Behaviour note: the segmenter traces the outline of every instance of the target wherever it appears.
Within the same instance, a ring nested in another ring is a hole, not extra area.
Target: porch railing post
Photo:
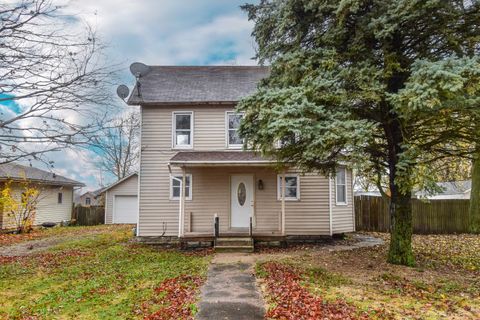
[[[217,214],[215,214],[214,217],[214,237],[217,238],[219,237],[219,218]]]
[[[253,224],[252,220],[253,221],[252,217],[250,217],[249,222],[249,236],[252,237],[253,233]]]

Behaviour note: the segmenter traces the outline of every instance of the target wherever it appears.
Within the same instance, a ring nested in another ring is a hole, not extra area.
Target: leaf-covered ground
[[[28,233],[18,234],[4,233],[0,233],[0,247],[32,240],[54,237],[55,236],[69,235],[69,236],[86,234],[90,234],[98,232],[104,232],[116,230],[116,226],[112,225],[99,225],[97,226],[87,226],[89,227],[81,226],[69,227],[41,228],[36,228]]]
[[[294,249],[268,255],[257,264],[257,274],[268,303],[268,317],[272,319],[314,319],[318,318],[335,319],[340,315],[344,318],[359,319],[367,318],[378,319],[480,319],[480,236],[468,235],[437,235],[433,236],[417,235],[413,238],[417,264],[415,268],[391,265],[386,262],[389,237],[384,234],[374,234],[386,240],[385,245],[348,251],[333,251],[311,248]],[[313,310],[318,313],[312,316],[306,310]]]
[[[146,246],[130,244],[128,240],[132,237],[130,227],[89,227],[97,232],[88,237],[78,237],[79,232],[87,232],[88,228],[67,227],[62,230],[51,231],[51,236],[60,234],[72,236],[46,252],[20,257],[4,257],[0,262],[0,319],[140,319],[162,319],[158,314],[167,314],[172,318],[187,319],[193,315],[199,287],[205,276],[210,257],[202,254],[185,254],[180,252],[161,250]]]

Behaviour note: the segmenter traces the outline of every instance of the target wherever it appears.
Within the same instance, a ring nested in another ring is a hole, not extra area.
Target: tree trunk
[[[391,235],[390,246],[388,256],[388,263],[412,266],[416,263],[415,262],[412,249],[412,206],[411,193],[401,193],[395,188],[392,192],[390,205],[391,223]]]
[[[401,148],[404,138],[399,119],[393,114],[391,120],[384,126],[388,143],[389,182],[391,195],[390,200],[390,215],[391,221],[390,232],[391,236],[388,257],[388,263],[410,266],[414,266],[415,262],[412,249],[412,235],[413,231],[412,222],[412,210],[411,189],[399,186],[397,182],[398,177],[397,172],[397,165],[401,158],[401,154],[405,151]],[[403,172],[404,175],[412,172],[406,168],[407,172]]]
[[[472,181],[470,197],[469,218],[469,231],[473,233],[480,233],[480,154],[477,154],[473,162],[472,169]]]

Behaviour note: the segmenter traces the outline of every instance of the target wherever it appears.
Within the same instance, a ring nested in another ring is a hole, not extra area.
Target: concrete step
[[[215,246],[253,246],[253,239],[251,238],[235,238],[231,237],[233,238],[217,238],[215,241]]]
[[[240,252],[249,253],[254,252],[254,248],[253,245],[249,246],[217,246],[216,244],[215,248],[215,252],[224,252],[222,253],[231,252]]]

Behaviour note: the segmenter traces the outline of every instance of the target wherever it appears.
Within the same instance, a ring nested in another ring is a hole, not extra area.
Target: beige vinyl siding
[[[57,223],[63,221],[67,221],[71,220],[71,216],[73,205],[73,191],[72,187],[64,187],[60,188],[51,186],[53,187],[46,188],[40,195],[41,199],[38,206],[35,222],[36,224],[40,224],[44,222],[53,222]],[[59,191],[63,193],[62,200],[61,204],[58,203],[58,195]]]
[[[203,151],[207,150],[211,151],[216,150],[222,150],[226,149],[226,111],[232,111],[232,107],[220,107],[218,108],[208,108],[196,109],[195,116],[195,126],[194,149],[198,151],[203,150]]]
[[[73,187],[44,186],[40,186],[41,191],[39,196],[39,200],[35,216],[34,225],[39,225],[45,222],[51,222],[58,223],[71,220],[71,216],[73,204]],[[13,218],[8,216],[4,212],[2,228],[7,229],[16,227]],[[18,185],[14,185],[14,194],[17,199],[20,199],[22,191]],[[58,193],[63,192],[62,203],[58,204]]]
[[[286,201],[286,235],[330,235],[329,224],[328,179],[320,175],[310,174],[300,175],[300,200],[296,201]]]
[[[167,236],[174,236],[178,235],[178,203],[169,200],[169,172],[167,164],[169,160],[176,152],[172,148],[172,111],[176,110],[181,111],[191,111],[194,109],[181,107],[177,108],[145,107],[141,107],[142,122],[141,137],[142,150],[141,154],[139,198],[139,210],[140,212],[138,230],[138,235],[143,236],[158,236],[163,234]],[[194,145],[198,142],[194,137]],[[194,123],[196,116],[194,113]]]
[[[142,132],[141,136],[142,150],[141,154],[139,207],[140,213],[138,235],[143,236],[178,236],[179,200],[170,200],[170,177],[168,162],[179,150],[172,150],[172,111],[193,111],[194,125],[193,150],[197,151],[218,150],[226,150],[226,138],[225,134],[226,124],[225,117],[226,111],[234,111],[233,106],[197,106],[164,107],[142,106]],[[187,168],[187,173],[192,173],[192,200],[185,200],[185,231],[190,230],[195,233],[211,233],[213,229],[213,217],[215,213],[219,214],[221,231],[228,231],[230,223],[230,174],[251,174],[255,175],[255,231],[264,234],[279,234],[281,223],[281,201],[277,200],[277,174],[273,169],[264,167],[204,167],[202,168]],[[300,177],[300,201],[286,201],[286,235],[330,235],[328,178],[313,174],[307,174]],[[181,175],[181,169],[171,166],[172,173]],[[264,182],[264,190],[258,190],[258,179]]]
[[[115,196],[120,195],[133,196],[137,196],[138,192],[138,175],[132,175],[127,179],[121,182],[105,192],[105,224],[110,224],[114,223],[113,218],[113,203]]]
[[[245,168],[223,167],[193,168],[186,172],[192,174],[193,189],[192,200],[185,201],[186,231],[190,230],[195,233],[200,232],[213,233],[213,220],[215,213],[219,216],[221,232],[227,232],[230,227],[230,192],[231,188],[230,177],[236,174],[251,174],[254,178],[255,213],[254,230],[264,233],[278,233],[280,226],[280,205],[276,198],[276,187],[275,180],[276,174],[272,169],[268,168],[251,167]],[[264,185],[264,190],[258,190],[258,181],[261,179]],[[192,220],[190,224],[190,217]]]
[[[352,170],[347,169],[346,172],[347,198],[347,205],[336,205],[336,192],[335,179],[332,179],[332,184],[333,188],[332,195],[332,212],[333,220],[332,218],[333,230],[334,234],[349,232],[354,232],[354,212],[352,174]]]

